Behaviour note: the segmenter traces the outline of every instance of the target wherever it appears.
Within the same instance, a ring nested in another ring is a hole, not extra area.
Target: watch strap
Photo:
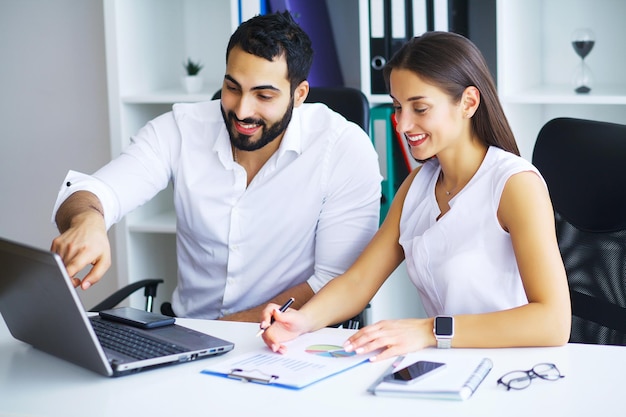
[[[437,338],[437,348],[451,348],[451,344],[452,340],[451,338]]]

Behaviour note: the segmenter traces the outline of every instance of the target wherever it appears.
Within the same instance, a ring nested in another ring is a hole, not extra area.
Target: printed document
[[[284,344],[289,348],[286,354],[275,353],[265,346],[253,351],[227,358],[202,371],[206,374],[215,375],[252,382],[275,385],[281,387],[295,389],[300,389],[316,382],[347,370],[365,362],[377,352],[358,356],[353,352],[346,352],[342,346],[347,337],[347,333],[330,328],[326,328],[306,334]]]

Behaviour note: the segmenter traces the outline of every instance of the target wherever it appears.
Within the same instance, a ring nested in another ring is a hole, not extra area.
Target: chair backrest
[[[326,104],[330,108],[343,116],[348,120],[353,122],[360,126],[363,130],[369,134],[370,112],[370,107],[369,102],[365,95],[358,89],[347,87],[311,87],[305,102],[310,103],[317,102]]]
[[[360,126],[365,132],[369,134],[370,111],[370,107],[368,99],[360,90],[349,87],[311,87],[305,102],[310,103],[318,102],[326,104],[330,108],[343,116],[348,120],[353,122]],[[219,99],[221,96],[221,90],[219,90],[213,95],[212,99]]]
[[[626,345],[626,125],[570,118],[558,118],[548,122],[539,133],[534,149],[532,161],[545,178],[554,207],[558,242],[567,273],[572,302],[572,325],[571,342]]]

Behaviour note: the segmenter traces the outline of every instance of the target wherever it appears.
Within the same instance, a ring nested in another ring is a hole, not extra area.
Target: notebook
[[[116,351],[100,342],[93,327],[104,322],[110,322],[99,317],[91,317],[85,312],[59,255],[55,253],[0,238],[0,311],[13,337],[47,353],[106,376],[119,376],[167,365],[177,364],[225,353],[233,349],[234,343],[175,324],[153,329],[145,330],[119,323],[115,324],[150,343],[165,343],[171,347],[170,351],[151,358],[138,358]]]
[[[448,353],[429,355],[427,350],[409,355],[401,360],[393,363],[390,369],[372,384],[368,390],[372,394],[379,396],[392,396],[416,398],[423,398],[453,400],[466,400],[474,394],[493,366],[491,359],[479,356],[467,355],[458,355],[458,352]],[[447,365],[440,371],[426,376],[416,382],[405,384],[384,381],[384,375],[404,368],[417,360],[437,361]]]

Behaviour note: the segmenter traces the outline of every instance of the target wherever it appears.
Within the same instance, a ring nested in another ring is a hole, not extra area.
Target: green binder
[[[383,104],[373,107],[370,112],[371,128],[371,138],[378,154],[381,173],[383,177],[382,186],[380,221],[383,221],[388,211],[396,191],[401,183],[408,174],[408,170],[403,162],[401,151],[396,139],[396,134],[393,127],[391,117],[393,110],[391,104]]]

